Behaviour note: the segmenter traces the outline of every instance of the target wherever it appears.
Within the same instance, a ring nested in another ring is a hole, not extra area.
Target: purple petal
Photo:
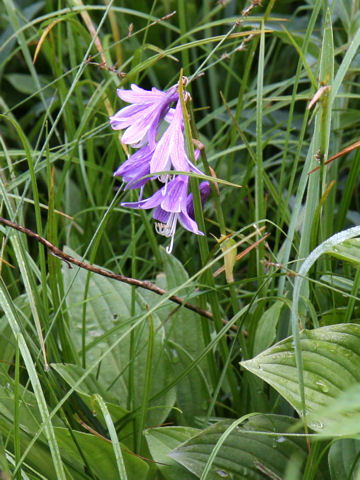
[[[150,163],[150,173],[156,173],[164,171],[170,170],[171,166],[170,155],[170,145],[168,137],[167,130],[162,136],[157,144],[155,151]]]
[[[178,92],[174,86],[166,92],[161,91],[155,88],[150,91],[141,88],[132,83],[131,90],[126,90],[118,89],[117,93],[120,98],[125,101],[132,104],[120,110],[114,115],[110,117],[110,123],[113,129],[117,130],[122,129],[126,129],[122,137],[122,142],[126,144],[134,145],[138,147],[144,145],[147,140],[151,146],[154,146],[159,122],[166,114],[172,102],[178,99]]]
[[[120,98],[127,103],[138,104],[160,103],[167,95],[167,93],[161,91],[156,89],[150,91],[143,89],[135,84],[131,84],[131,90],[117,89],[117,93]]]
[[[133,154],[115,171],[114,176],[122,176],[125,182],[130,183],[125,189],[133,189],[138,188],[144,185],[147,181],[151,180],[152,177],[142,178],[150,173],[150,162],[153,152],[154,151],[147,146],[140,149]]]
[[[147,109],[142,111],[138,114],[137,118],[133,118],[132,124],[128,124],[128,127],[122,136],[121,141],[126,144],[135,144],[142,140],[147,134],[150,129],[156,129],[159,122],[160,113],[161,113],[158,109],[157,105],[149,105]]]
[[[200,183],[199,187],[202,207],[203,207],[208,196],[210,195],[211,191],[211,187],[209,181],[205,181]],[[194,194],[190,193],[187,198],[187,211],[188,215],[192,218],[195,218],[193,200],[193,195]]]
[[[150,198],[143,200],[135,202],[123,202],[122,201],[121,206],[129,208],[140,209],[150,209],[156,207],[160,204],[163,199],[162,189],[154,193]]]
[[[112,116],[109,117],[111,126],[114,130],[118,130],[126,128],[139,118],[142,114],[148,107],[144,105],[130,105],[120,110]]]
[[[180,213],[183,208],[186,207],[186,202],[188,186],[188,177],[182,176],[176,176],[175,179],[169,182],[165,188],[165,186],[161,189],[166,193],[163,193],[163,200],[161,203],[161,207],[166,211],[171,212],[175,212]]]
[[[159,206],[155,208],[153,212],[153,217],[156,221],[157,220],[162,223],[166,224],[169,219],[170,215],[170,213],[164,210]]]
[[[172,115],[172,119],[171,123],[159,141],[153,158],[150,164],[150,169],[151,173],[157,173],[166,170],[170,170],[172,164],[175,170],[182,171],[189,171],[188,159],[185,150],[185,143],[182,128],[183,120],[180,100],[178,100],[175,111]]]
[[[201,231],[200,231],[197,224],[187,213],[181,212],[179,215],[178,219],[181,225],[186,229],[197,235],[203,235],[205,234]]]

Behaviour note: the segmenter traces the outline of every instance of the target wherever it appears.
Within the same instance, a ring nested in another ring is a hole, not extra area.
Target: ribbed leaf
[[[354,239],[347,240],[340,244],[335,246],[330,250],[327,253],[333,256],[342,260],[350,262],[356,265],[360,265],[360,240],[356,238],[352,238]]]
[[[272,344],[276,337],[276,329],[281,312],[285,304],[282,301],[278,300],[267,310],[263,314],[257,324],[254,342],[253,354],[257,354],[264,350]]]
[[[360,441],[353,439],[342,439],[335,442],[331,447],[329,451],[329,462],[331,477],[332,480],[346,479],[353,480],[358,479],[360,471],[359,462]]]
[[[173,304],[168,305],[157,312],[165,326],[166,336],[172,367],[176,375],[180,375],[191,363],[205,347],[200,319],[198,315],[191,311],[184,308],[176,312]],[[183,413],[178,415],[178,423],[185,423],[189,425],[196,425],[195,418],[206,415],[209,404],[210,390],[206,376],[207,368],[207,361],[203,361],[197,367],[176,386],[177,402]],[[188,275],[182,264],[173,256],[166,253],[164,249],[160,249],[165,275],[159,275],[156,282],[167,291],[184,284],[188,279]],[[184,299],[194,291],[188,287],[181,290],[180,294]],[[146,292],[145,297],[151,305],[155,300],[153,295]],[[192,298],[191,303],[197,303]]]
[[[360,384],[355,384],[343,392],[335,399],[330,402],[329,405],[315,412],[309,416],[309,421],[316,421],[324,425],[322,432],[323,436],[354,436],[358,437],[360,430]]]
[[[348,387],[360,381],[360,325],[352,324],[339,324],[311,330],[305,330],[300,333],[300,344],[302,352],[306,408],[306,412],[312,412],[326,405]],[[274,388],[298,411],[302,411],[298,382],[297,370],[293,342],[293,338],[289,337],[261,353],[253,359],[241,362],[242,366],[264,380]],[[314,429],[322,429],[324,425],[311,424]]]
[[[275,415],[258,415],[249,419],[240,425],[234,427],[227,436],[213,462],[210,471],[206,476],[206,480],[230,479],[235,480],[261,480],[271,478],[282,478],[285,471],[287,463],[296,457],[302,465],[307,456],[306,442],[304,437],[288,436],[283,435],[296,424],[296,420],[290,417]],[[184,466],[199,478],[202,474],[208,459],[220,438],[233,423],[230,419],[215,424],[173,450],[169,456]]]
[[[129,382],[130,342],[130,335],[126,335],[133,320],[131,312],[131,286],[97,275],[91,276],[87,293],[84,300],[88,275],[86,271],[64,268],[64,285],[68,290],[67,301],[71,323],[71,334],[75,344],[80,351],[82,347],[83,309],[86,302],[85,320],[86,356],[88,365],[92,365],[114,342],[121,334],[125,335],[124,340],[103,359],[98,374],[100,384],[119,400],[121,406],[126,408],[127,404]],[[157,393],[170,383],[172,376],[172,368],[164,350],[164,331],[157,316],[153,314],[155,336],[152,362],[153,366],[153,375],[156,380],[151,387],[151,397]],[[144,322],[135,330],[136,342],[133,363],[136,372],[134,390],[134,407],[141,406],[145,385],[145,371],[149,330],[148,324]],[[149,424],[158,424],[164,421],[175,400],[175,392],[169,391],[150,403],[150,407],[159,406],[163,407],[149,410],[147,420]],[[135,314],[140,315],[146,313],[145,302],[141,296],[136,294]],[[68,249],[71,255],[75,255]]]
[[[200,430],[189,427],[159,427],[157,428],[152,428],[145,431],[145,435],[152,458],[158,463],[158,467],[162,474],[166,480],[192,480],[196,479],[196,476],[181,466],[167,455],[180,444],[194,436]]]
[[[116,465],[113,447],[108,441],[91,434],[75,431],[72,432],[73,438],[67,429],[61,428],[56,428],[56,437],[65,457],[76,464],[83,464],[82,455],[91,471],[103,480],[112,480],[120,478],[118,472]],[[148,466],[144,461],[123,449],[122,452],[124,459],[128,480],[145,480],[148,472]],[[78,448],[81,450],[82,456],[79,453]]]

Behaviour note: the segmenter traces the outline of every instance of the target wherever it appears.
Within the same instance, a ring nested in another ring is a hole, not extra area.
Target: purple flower
[[[170,244],[166,250],[169,254],[172,250],[177,223],[178,222],[186,229],[198,235],[203,235],[193,217],[194,210],[192,203],[192,196],[188,194],[188,188],[189,176],[179,175],[166,184],[151,197],[145,200],[140,200],[136,202],[125,202],[120,205],[126,207],[140,209],[149,209],[154,208],[153,217],[160,223],[156,223],[156,231],[161,235],[171,238]],[[202,191],[202,198],[206,198],[209,193],[209,188],[204,185],[199,189]],[[204,184],[209,182],[201,182]]]
[[[138,147],[144,146],[148,142],[152,148],[155,144],[155,140],[157,133],[157,128],[160,121],[166,114],[170,107],[171,103],[178,99],[178,94],[176,87],[172,87],[166,92],[161,91],[153,87],[151,91],[145,90],[132,83],[131,90],[126,90],[118,89],[117,93],[122,100],[132,104],[120,110],[109,118],[111,126],[114,130],[126,129],[121,139],[122,143]]]
[[[201,202],[202,207],[204,207],[205,202],[211,192],[211,187],[209,182],[207,181],[202,181],[199,186]],[[187,209],[188,213],[191,218],[195,218],[194,208],[193,201],[193,195],[191,192],[188,196],[187,201]]]
[[[128,159],[114,172],[114,176],[119,176],[123,177],[123,180],[129,184],[125,189],[133,189],[141,187],[145,185],[147,181],[151,180],[151,177],[141,178],[150,173],[150,161],[152,157],[154,150],[149,147],[150,146],[145,146],[136,151],[135,153],[128,157]]]
[[[183,133],[183,116],[181,102],[178,100],[175,110],[171,109],[168,114],[166,119],[170,124],[166,131],[164,132],[156,146],[153,156],[150,162],[150,173],[156,173],[171,170],[172,166],[175,170],[182,171],[193,171],[202,175],[202,173],[189,159],[186,153],[185,146],[185,141]],[[166,182],[168,179],[168,175],[160,175],[158,177],[160,181]]]

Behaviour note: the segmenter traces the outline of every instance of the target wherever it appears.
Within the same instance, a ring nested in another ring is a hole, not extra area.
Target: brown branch
[[[79,267],[100,275],[135,286],[143,288],[159,295],[167,295],[167,291],[148,281],[142,281],[106,270],[81,261],[67,254],[55,246],[46,239],[29,229],[19,225],[7,219],[0,217],[0,223],[1,223],[19,231],[34,239],[49,249],[50,253],[65,262],[71,269],[71,263]],[[214,320],[212,313],[186,301],[180,297],[175,295],[171,295],[169,300],[194,312],[202,316],[211,320]],[[228,324],[226,320],[222,319],[223,323]]]

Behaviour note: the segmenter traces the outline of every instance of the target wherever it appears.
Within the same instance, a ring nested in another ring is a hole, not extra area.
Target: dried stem
[[[167,291],[148,281],[142,281],[106,270],[89,264],[72,257],[58,248],[46,239],[29,229],[2,217],[0,217],[0,223],[10,227],[19,231],[34,239],[48,248],[51,254],[65,262],[71,268],[71,263],[79,267],[100,275],[119,281],[132,285],[140,287],[159,295],[167,295]],[[180,297],[172,295],[169,300],[194,312],[213,321],[213,317],[212,313],[186,301]],[[223,323],[227,324],[227,321],[223,319]]]

